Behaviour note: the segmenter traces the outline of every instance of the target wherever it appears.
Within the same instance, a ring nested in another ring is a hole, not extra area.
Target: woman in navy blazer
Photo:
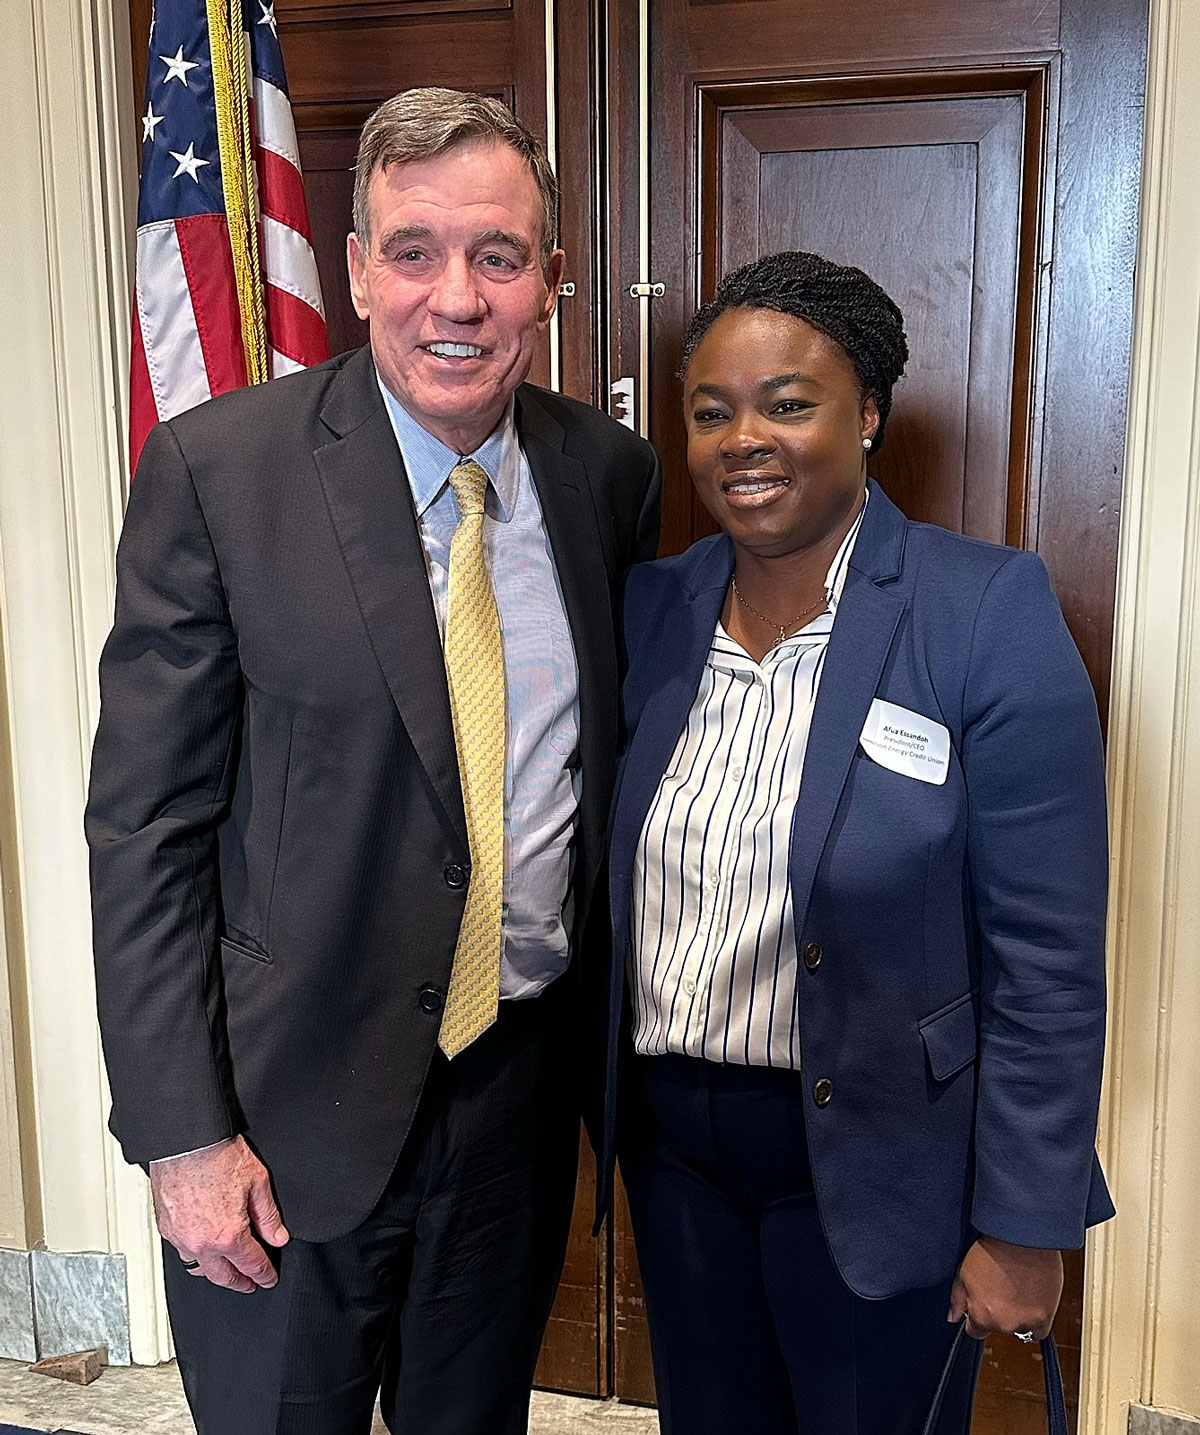
[[[627,745],[614,808],[610,883],[615,947],[610,1006],[607,1155],[619,1148],[646,1291],[664,1435],[918,1435],[956,1330],[1037,1339],[1049,1330],[1062,1290],[1061,1249],[1081,1246],[1086,1226],[1113,1214],[1094,1151],[1105,1015],[1106,814],[1101,738],[1090,684],[1038,557],[908,521],[867,476],[907,354],[900,311],[862,272],[797,253],[770,256],[729,276],[689,329],[683,371],[689,466],[700,497],[724,532],[630,574],[625,599]],[[968,1422],[974,1362],[944,1430]]]

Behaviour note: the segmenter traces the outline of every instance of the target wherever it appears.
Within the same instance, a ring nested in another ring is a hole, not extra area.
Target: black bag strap
[[[1049,1435],[1068,1435],[1068,1426],[1060,1364],[1054,1337],[1050,1334],[1040,1342],[1043,1361]]]
[[[1060,1364],[1054,1337],[1050,1334],[1040,1342],[1044,1376],[1048,1435],[1069,1435]],[[978,1346],[978,1350],[971,1353],[977,1367],[982,1354],[983,1342],[975,1342],[967,1334],[964,1320],[959,1326],[942,1372],[923,1431],[923,1435],[952,1435],[952,1432],[942,1432],[939,1427],[944,1404],[955,1373],[956,1364],[964,1341]]]
[[[923,1430],[923,1435],[938,1435],[941,1416],[947,1393],[953,1377],[959,1353],[964,1341],[970,1339],[966,1334],[965,1321],[960,1321],[942,1371]]]

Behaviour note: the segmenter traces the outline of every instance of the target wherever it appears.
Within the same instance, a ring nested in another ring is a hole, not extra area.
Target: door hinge
[[[659,282],[639,282],[631,285],[629,289],[630,297],[639,298],[647,298],[662,297],[665,293],[665,285]]]

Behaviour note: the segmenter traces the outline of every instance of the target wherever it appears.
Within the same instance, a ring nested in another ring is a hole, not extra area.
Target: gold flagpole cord
[[[206,0],[213,67],[214,94],[224,197],[241,323],[247,383],[262,383],[268,379],[266,327],[259,236],[257,188],[250,120],[248,45],[242,18],[241,0]]]

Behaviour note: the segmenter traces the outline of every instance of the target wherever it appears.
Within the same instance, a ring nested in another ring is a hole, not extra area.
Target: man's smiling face
[[[418,423],[462,454],[476,449],[498,423],[512,394],[528,374],[538,338],[554,311],[565,256],[556,249],[544,267],[539,258],[543,206],[532,173],[517,152],[503,142],[483,139],[465,142],[429,159],[396,164],[372,175],[369,193],[371,228],[369,251],[352,232],[348,239],[350,285],[357,314],[370,322],[371,347],[383,382]]]

